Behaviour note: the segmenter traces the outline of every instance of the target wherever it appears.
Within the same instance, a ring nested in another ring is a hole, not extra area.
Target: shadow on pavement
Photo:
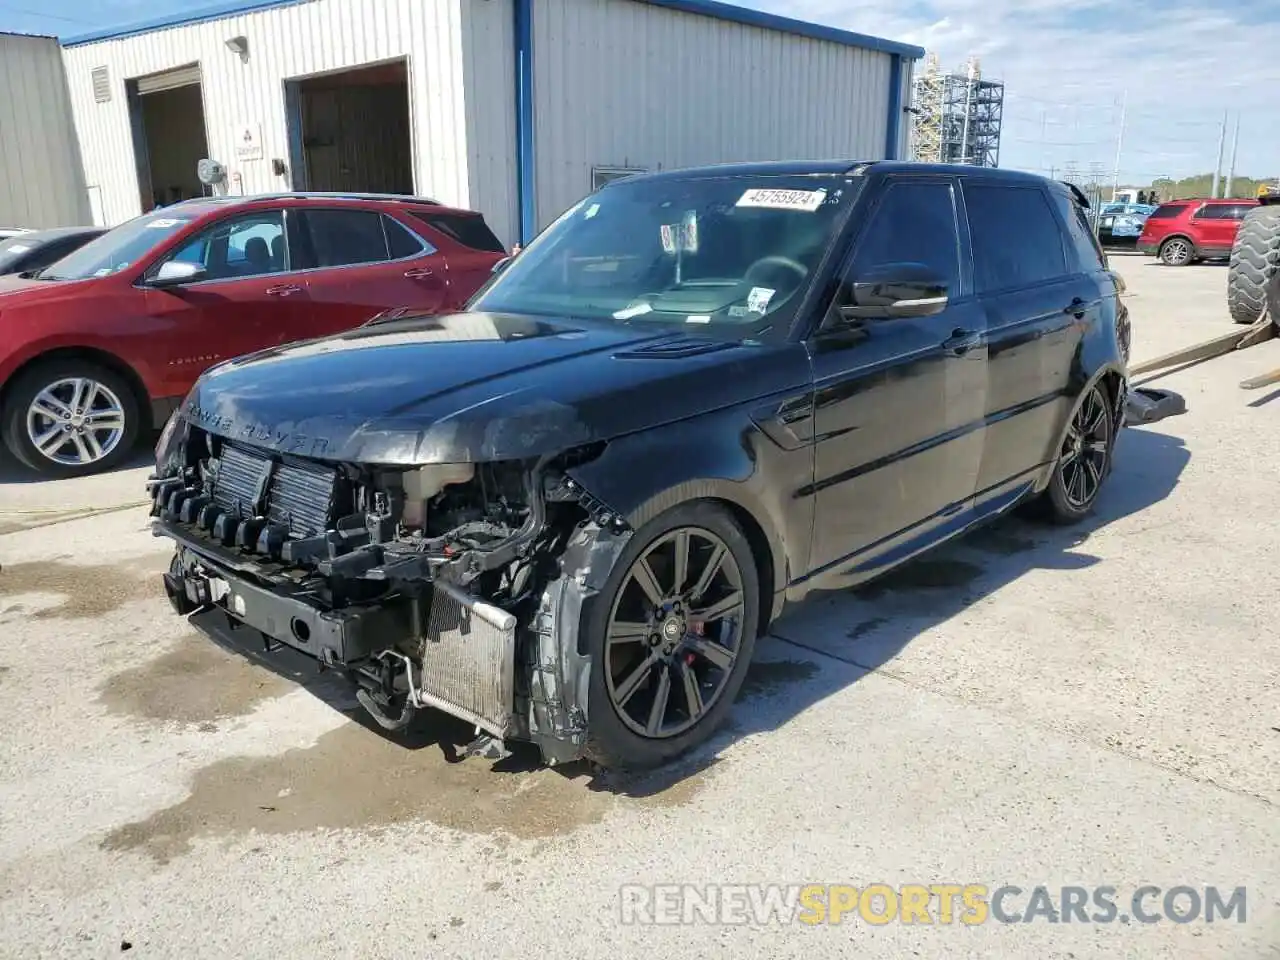
[[[1120,436],[1115,467],[1093,516],[1074,528],[1056,528],[1031,524],[1013,515],[909,563],[855,590],[819,595],[786,614],[762,640],[727,728],[707,745],[663,769],[642,774],[592,771],[584,761],[555,768],[570,779],[591,773],[588,789],[635,798],[655,797],[718,764],[721,750],[742,738],[776,731],[807,709],[889,662],[918,635],[958,614],[978,600],[1033,569],[1075,570],[1102,562],[1096,557],[1078,550],[1096,530],[1162,501],[1174,490],[1190,456],[1179,438],[1129,427]],[[344,679],[332,673],[318,673],[315,660],[299,654],[260,656],[250,629],[228,630],[225,615],[214,612],[194,615],[190,623],[228,650],[249,656],[281,676],[289,678],[356,723],[410,750],[437,749],[446,763],[462,762],[462,750],[475,736],[472,725],[435,711],[423,711],[405,733],[384,732],[359,706]],[[496,762],[474,759],[469,763],[490,763],[494,773],[529,772],[541,767],[539,753],[531,745],[511,743],[512,755]]]
[[[776,731],[801,713],[891,661],[918,635],[956,616],[981,599],[1034,569],[1077,570],[1103,562],[1083,549],[1092,533],[1111,523],[1137,513],[1170,496],[1191,457],[1180,438],[1130,427],[1120,435],[1115,466],[1092,516],[1077,526],[1062,528],[1028,522],[1018,515],[1008,516],[910,562],[856,589],[814,596],[776,622],[753,663],[729,729],[696,755],[701,758],[686,765],[686,772],[710,761],[715,754],[740,738]]]
[[[152,451],[146,443],[140,441],[135,449],[119,464],[110,470],[75,478],[53,478],[30,469],[20,462],[5,450],[0,447],[0,485],[9,484],[66,483],[81,482],[95,476],[109,476],[113,474],[138,468],[151,464],[153,459]]]

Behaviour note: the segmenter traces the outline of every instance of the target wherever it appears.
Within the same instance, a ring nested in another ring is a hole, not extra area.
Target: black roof
[[[64,227],[39,230],[33,230],[21,233],[6,239],[19,240],[25,244],[40,245],[60,239],[76,236],[93,236],[105,233],[107,228],[96,226],[81,226],[79,227]]]
[[[653,180],[710,177],[825,176],[845,174],[859,175],[874,172],[878,174],[902,173],[963,175],[1007,182],[1042,183],[1048,179],[1038,175],[1019,171],[968,165],[926,163],[910,161],[831,159],[824,160],[768,161],[709,165],[637,174],[624,179],[631,180]]]

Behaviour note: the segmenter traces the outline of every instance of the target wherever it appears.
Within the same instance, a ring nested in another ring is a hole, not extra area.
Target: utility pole
[[[1234,131],[1231,155],[1225,187],[1224,194],[1224,198],[1231,198],[1233,181],[1235,172],[1240,128],[1240,116],[1238,112]]]
[[[1110,200],[1115,201],[1119,187],[1121,160],[1127,108],[1127,88],[1122,95],[1122,99],[1114,169],[1112,196]]]
[[[1224,111],[1224,116],[1220,128],[1220,135],[1217,156],[1212,184],[1211,198],[1216,199],[1218,194],[1225,142],[1225,135],[1227,123],[1227,111]]]

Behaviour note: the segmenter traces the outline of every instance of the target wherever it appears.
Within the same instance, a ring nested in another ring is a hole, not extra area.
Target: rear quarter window
[[[502,244],[489,228],[481,215],[447,214],[433,211],[429,212],[409,211],[412,216],[464,246],[480,251],[500,253],[507,252]]]

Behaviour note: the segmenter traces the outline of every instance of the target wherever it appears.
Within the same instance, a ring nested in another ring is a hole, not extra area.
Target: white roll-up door
[[[166,71],[137,78],[137,88],[139,94],[148,94],[201,83],[201,74],[199,64],[192,64]]]

